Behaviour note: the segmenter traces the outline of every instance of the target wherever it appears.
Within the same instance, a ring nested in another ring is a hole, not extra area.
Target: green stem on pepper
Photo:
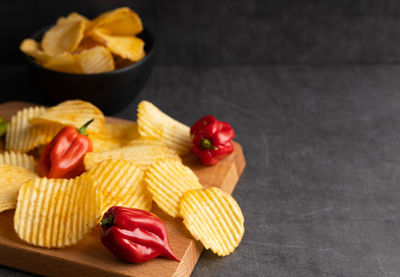
[[[218,148],[212,145],[212,143],[210,139],[205,138],[205,139],[202,140],[200,144],[203,149],[208,150],[212,149],[217,150],[218,150]]]
[[[113,224],[113,220],[114,220],[112,215],[109,216],[104,218],[100,221],[100,225],[101,227],[105,227],[107,228],[112,226]]]
[[[86,128],[96,119],[92,119],[90,120],[83,125],[83,126],[78,129],[78,133],[82,135],[87,135],[86,132]]]
[[[7,124],[5,120],[3,119],[5,118],[0,117],[0,137],[4,135],[6,133],[7,129]]]

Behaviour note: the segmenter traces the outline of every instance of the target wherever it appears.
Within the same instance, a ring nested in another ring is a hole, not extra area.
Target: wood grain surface
[[[158,258],[142,264],[128,264],[116,259],[100,242],[100,228],[96,227],[91,233],[76,245],[62,249],[46,249],[27,245],[17,237],[13,229],[13,217],[14,211],[0,212],[0,264],[26,271],[47,276],[145,276],[189,276],[193,269],[203,249],[202,244],[194,240],[183,224],[181,219],[175,219],[165,214],[154,204],[152,211],[160,217],[166,225],[172,249],[181,261],[180,263],[162,258]],[[197,174],[203,187],[216,186],[229,193],[233,191],[245,167],[245,161],[241,146],[234,141],[235,152],[215,166],[210,167],[202,166],[194,155],[190,155],[184,158],[184,162]],[[0,105],[0,115],[9,121],[12,115],[22,108],[35,105],[27,102],[7,102]],[[121,119],[107,118],[107,122],[124,121]]]

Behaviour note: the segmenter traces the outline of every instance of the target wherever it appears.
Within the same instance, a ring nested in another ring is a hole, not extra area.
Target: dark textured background
[[[3,52],[0,68],[0,102],[12,99],[39,100],[24,66],[19,65],[18,43],[29,33],[55,20],[57,16],[76,10],[89,15],[94,15],[105,10],[130,3],[142,16],[146,25],[154,31],[160,45],[156,65],[150,79],[138,98],[116,116],[136,120],[136,104],[143,99],[150,100],[170,115],[189,125],[204,114],[212,114],[231,123],[236,131],[236,139],[242,144],[247,160],[247,167],[233,194],[244,212],[246,231],[242,242],[232,255],[220,259],[208,251],[203,252],[192,276],[371,276],[398,277],[400,273],[400,67],[396,65],[400,57],[400,1],[353,1],[270,1],[266,0],[196,1],[179,0],[165,1],[47,1],[9,0],[0,2],[0,22],[3,34],[0,46]],[[28,276],[10,269],[0,268],[0,276]],[[17,21],[22,16],[26,17],[25,21]]]

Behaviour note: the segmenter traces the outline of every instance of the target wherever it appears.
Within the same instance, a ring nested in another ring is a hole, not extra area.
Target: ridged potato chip
[[[101,133],[92,134],[90,137],[93,143],[93,152],[101,152],[108,151],[113,149],[120,148],[128,144],[132,140],[139,136],[137,129],[137,124],[134,122],[126,122],[122,123],[106,123],[104,128]]]
[[[133,62],[128,59],[124,59],[118,56],[116,56],[114,57],[115,61],[115,65],[116,69],[120,69],[131,65],[135,62]]]
[[[5,164],[17,166],[26,168],[31,170],[35,172],[37,171],[37,163],[34,158],[33,156],[28,155],[24,153],[11,151],[6,151],[2,153],[0,153],[0,164]]]
[[[96,136],[99,134],[93,134],[89,136],[91,140],[93,145],[93,152],[100,152],[109,151],[115,149],[120,148],[122,147],[121,142],[113,138],[104,139],[103,137]]]
[[[0,164],[0,212],[5,210],[14,209],[16,206],[17,194],[18,190],[23,183],[31,179],[37,178],[39,176],[32,171],[26,168],[13,165]]]
[[[92,21],[89,28],[92,29],[102,28],[107,30],[110,35],[123,36],[133,36],[139,34],[143,29],[142,23],[140,17],[133,11],[127,7],[122,7],[102,14],[96,18]]]
[[[58,18],[57,23],[45,32],[40,44],[32,39],[27,39],[22,42],[19,49],[26,54],[34,58],[37,63],[50,70],[74,74],[93,74],[111,71],[125,67],[134,63],[140,60],[146,56],[144,48],[144,41],[136,36],[143,31],[143,24],[138,14],[133,11],[128,7],[123,7],[101,14],[92,21],[79,13],[73,12],[66,16]],[[106,48],[110,53],[101,48],[96,48],[101,46]],[[89,52],[84,51],[95,48],[97,49]]]
[[[95,47],[101,45],[90,37],[84,37],[82,41],[80,43],[77,48],[74,52],[75,53],[79,53],[83,51],[83,50],[87,50]]]
[[[32,39],[24,39],[20,45],[20,49],[21,51],[37,60],[38,62],[43,63],[47,61],[51,58],[51,56],[45,53],[41,48],[41,47],[39,43]]]
[[[97,181],[93,180],[89,175],[84,174],[74,179],[56,179],[38,178],[25,182],[21,187],[18,193],[17,206],[14,217],[14,228],[19,238],[32,245],[50,248],[61,248],[75,244],[91,231],[101,217],[102,209],[102,197],[100,192],[97,187]]]
[[[84,37],[85,25],[84,21],[76,20],[60,20],[57,24],[45,32],[42,40],[41,45],[45,53],[53,56],[61,54],[67,52],[73,52],[78,46],[80,42]]]
[[[84,158],[84,163],[87,170],[91,168],[95,164],[107,159],[122,159],[130,162],[139,167],[144,169],[151,165],[155,161],[159,159],[165,159],[167,158],[180,160],[180,157],[176,153],[164,146],[152,145],[132,145],[108,151],[102,152],[91,152],[86,154]]]
[[[112,123],[106,123],[105,130],[107,134],[108,132],[108,136],[112,137],[120,141],[124,144],[126,144],[132,140],[139,138],[138,127],[137,129],[137,124],[136,122],[132,122],[126,121],[128,122]]]
[[[67,52],[51,57],[42,64],[45,68],[56,71],[70,73],[79,74],[83,72],[78,59],[78,56]]]
[[[110,51],[106,48],[98,45],[93,47],[86,50],[82,49],[78,53],[74,54],[68,53],[67,52],[51,57],[45,61],[42,65],[46,68],[57,71],[69,73],[80,74],[92,74],[106,72],[114,70],[115,66],[113,57]]]
[[[139,138],[134,139],[130,141],[129,141],[128,145],[133,145],[137,146],[144,145],[149,145],[160,146],[165,147],[166,145],[161,141],[155,138],[149,137],[141,137]]]
[[[39,116],[47,110],[43,107],[30,107],[19,111],[11,118],[11,122],[8,126],[8,129],[6,133],[6,150],[10,150],[20,152],[27,152],[39,146],[49,143],[53,138],[61,129],[63,125],[53,124],[44,124],[35,126],[29,123],[29,119]]]
[[[172,217],[180,217],[179,208],[180,199],[184,192],[195,189],[200,189],[203,187],[199,182],[198,178],[189,167],[184,166],[181,161],[166,159],[164,160],[160,160],[152,164],[147,170],[145,178],[145,183],[153,198],[156,203],[161,209]]]
[[[97,180],[99,185],[99,189],[103,196],[103,212],[107,211],[112,206],[120,206],[145,210],[150,211],[152,204],[152,197],[143,183],[144,171],[125,160],[109,159],[111,160],[105,160],[93,166],[87,173]]]
[[[78,21],[83,23],[84,27],[84,29],[88,29],[86,28],[89,27],[90,21],[89,19],[82,15],[76,12],[73,12],[68,15],[69,16],[64,17],[60,17],[57,21],[57,24],[61,24],[66,22],[67,21]]]
[[[82,51],[78,56],[78,62],[81,68],[83,73],[88,74],[100,73],[105,72],[111,71],[115,69],[114,60],[112,55],[108,49],[102,46],[97,46],[90,49]]]
[[[131,61],[136,62],[142,59],[145,55],[144,47],[145,43],[142,39],[136,37],[126,36],[116,36],[108,35],[106,30],[98,28],[100,29],[95,29],[91,32],[91,36],[92,36],[94,40],[107,47],[112,53],[121,57],[124,59],[128,59]]]
[[[88,126],[87,130],[88,134],[101,132],[104,127],[105,123],[104,115],[97,107],[90,103],[85,101],[79,100],[69,100],[61,103],[46,110],[46,112],[39,115],[30,119],[30,123],[35,124],[48,124],[53,123],[65,125],[70,125],[79,128],[91,119],[96,119]]]
[[[180,206],[180,213],[184,219],[183,222],[195,239],[200,240],[206,249],[210,249],[215,253],[221,256],[227,255],[233,252],[235,248],[239,245],[244,233],[244,218],[239,206],[232,196],[224,192],[220,189],[216,187],[211,187],[207,189],[193,190],[187,192],[182,196]]]
[[[165,143],[165,145],[179,154],[184,155],[190,152],[190,146],[191,140],[189,127],[170,117],[161,111],[151,103],[147,101],[141,101],[138,107],[138,129],[141,136],[146,137],[153,137],[158,139]]]

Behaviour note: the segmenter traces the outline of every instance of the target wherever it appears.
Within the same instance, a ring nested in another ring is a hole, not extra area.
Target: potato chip
[[[97,181],[93,180],[89,175],[85,174],[74,179],[56,179],[38,178],[25,182],[21,187],[18,193],[17,206],[14,217],[14,228],[19,238],[30,244],[43,247],[52,248],[52,247],[59,248],[75,244],[87,234],[97,223],[101,216],[102,208],[102,197],[100,192],[97,187]]]
[[[111,159],[109,160],[105,160],[93,166],[88,172],[88,174],[98,181],[99,189],[103,196],[103,212],[107,211],[112,206],[120,206],[145,210],[150,211],[152,204],[152,197],[143,183],[144,171],[125,160]]]
[[[16,205],[17,194],[18,190],[23,183],[31,179],[37,178],[39,176],[32,171],[26,168],[13,165],[0,164],[0,212],[10,209],[15,209]]]
[[[151,103],[147,101],[143,101],[139,103],[138,112],[138,118],[137,122],[140,135],[144,137],[153,137],[158,139],[165,143],[169,148],[175,150],[179,155],[184,155],[190,152],[190,146],[191,140],[189,127],[168,116]]]
[[[88,126],[87,130],[88,134],[101,132],[104,127],[105,123],[104,115],[97,107],[90,103],[85,101],[79,100],[68,100],[46,110],[46,112],[41,114],[40,115],[30,119],[30,123],[35,124],[48,124],[53,123],[65,125],[70,125],[79,128],[91,119],[96,119]]]
[[[0,164],[5,164],[17,166],[26,168],[31,170],[35,172],[37,171],[37,163],[34,158],[33,156],[28,155],[24,153],[11,151],[7,151],[0,154]]]
[[[78,56],[66,52],[61,54],[51,57],[46,61],[42,64],[45,68],[56,71],[69,73],[80,74],[83,72],[78,59]]]
[[[102,14],[96,18],[92,21],[89,28],[92,29],[102,28],[107,30],[110,35],[123,36],[133,36],[139,34],[143,29],[142,23],[140,17],[133,11],[127,7],[122,7]]]
[[[87,50],[95,47],[101,45],[90,37],[84,37],[83,39],[78,46],[77,49],[75,49],[74,53],[79,53],[83,51],[83,50]]]
[[[93,74],[111,71],[128,66],[144,58],[146,55],[144,48],[144,41],[136,36],[143,31],[143,24],[138,14],[133,11],[128,7],[124,7],[106,12],[97,17],[92,21],[79,13],[73,12],[64,17],[58,18],[57,23],[45,32],[40,43],[37,42],[32,39],[27,39],[22,42],[19,49],[26,54],[34,58],[37,63],[48,69],[60,72],[75,74]],[[100,46],[106,47],[110,53],[101,48],[88,52],[84,50],[89,50]]]
[[[195,239],[200,240],[206,249],[210,249],[215,253],[221,256],[227,255],[234,251],[242,239],[244,232],[244,218],[239,206],[232,196],[224,192],[220,189],[216,187],[211,187],[207,189],[192,190],[185,193],[181,198],[180,213],[184,219],[183,222]]]
[[[129,141],[128,145],[134,145],[138,146],[143,145],[147,145],[160,146],[165,147],[166,145],[161,141],[155,138],[149,137],[142,137]]]
[[[108,133],[108,136],[112,137],[119,140],[120,141],[124,144],[126,144],[132,140],[139,138],[138,128],[137,127],[137,123],[128,121],[127,122],[111,123],[106,123],[105,128],[106,133]]]
[[[126,145],[132,140],[139,136],[137,129],[137,124],[134,122],[126,122],[122,123],[106,123],[104,128],[101,133],[92,134],[90,137],[93,143],[93,152],[99,152],[108,151],[113,149],[120,148]]]
[[[29,123],[29,119],[36,117],[44,113],[47,110],[43,107],[30,107],[19,111],[11,118],[11,122],[8,126],[8,129],[6,133],[6,150],[10,150],[20,152],[27,152],[39,146],[49,143],[53,138],[61,129],[64,126],[56,124],[44,124],[35,126]]]
[[[103,152],[91,152],[86,154],[84,158],[84,163],[87,170],[91,168],[95,164],[107,159],[122,159],[130,162],[139,167],[145,169],[158,159],[165,159],[167,158],[180,160],[180,157],[176,153],[164,146],[150,145],[133,145],[129,146],[125,146],[125,147]]]
[[[128,59],[131,61],[136,62],[142,59],[145,55],[144,47],[145,43],[142,39],[136,37],[120,36],[112,36],[107,34],[106,30],[102,29],[96,29],[91,32],[91,36],[92,36],[94,40],[107,47],[112,53],[121,57],[124,59]]]
[[[172,217],[176,217],[180,216],[179,211],[179,207],[180,199],[185,191],[202,188],[202,186],[199,182],[198,178],[189,167],[183,165],[181,161],[177,160],[163,159],[165,160],[160,160],[152,164],[147,170],[145,178],[145,183],[153,198],[156,203],[161,209]]]
[[[133,62],[128,59],[124,59],[118,56],[116,56],[114,57],[115,61],[115,68],[118,69],[120,69],[131,65],[135,62]]]
[[[108,49],[102,46],[97,46],[87,50],[82,51],[78,56],[78,62],[81,68],[83,73],[87,74],[91,74],[111,71],[115,69],[114,60],[112,55]]]
[[[93,152],[100,152],[109,151],[114,149],[121,148],[122,146],[120,142],[118,140],[110,138],[108,139],[103,139],[103,137],[98,137],[97,134],[93,134],[89,136],[93,144]]]
[[[84,26],[84,30],[85,28],[86,30],[90,23],[90,20],[84,16],[76,12],[72,12],[66,17],[61,17],[57,20],[57,24],[62,24],[66,22],[67,21],[75,21],[82,22]]]
[[[71,52],[75,50],[84,36],[85,24],[83,21],[77,20],[61,20],[54,26],[47,31],[45,33],[42,40],[41,45],[45,53],[53,56],[61,54],[67,52]]]
[[[32,39],[24,39],[20,45],[20,49],[21,51],[37,60],[38,62],[43,63],[47,61],[52,57],[44,52],[41,48],[39,43]]]

